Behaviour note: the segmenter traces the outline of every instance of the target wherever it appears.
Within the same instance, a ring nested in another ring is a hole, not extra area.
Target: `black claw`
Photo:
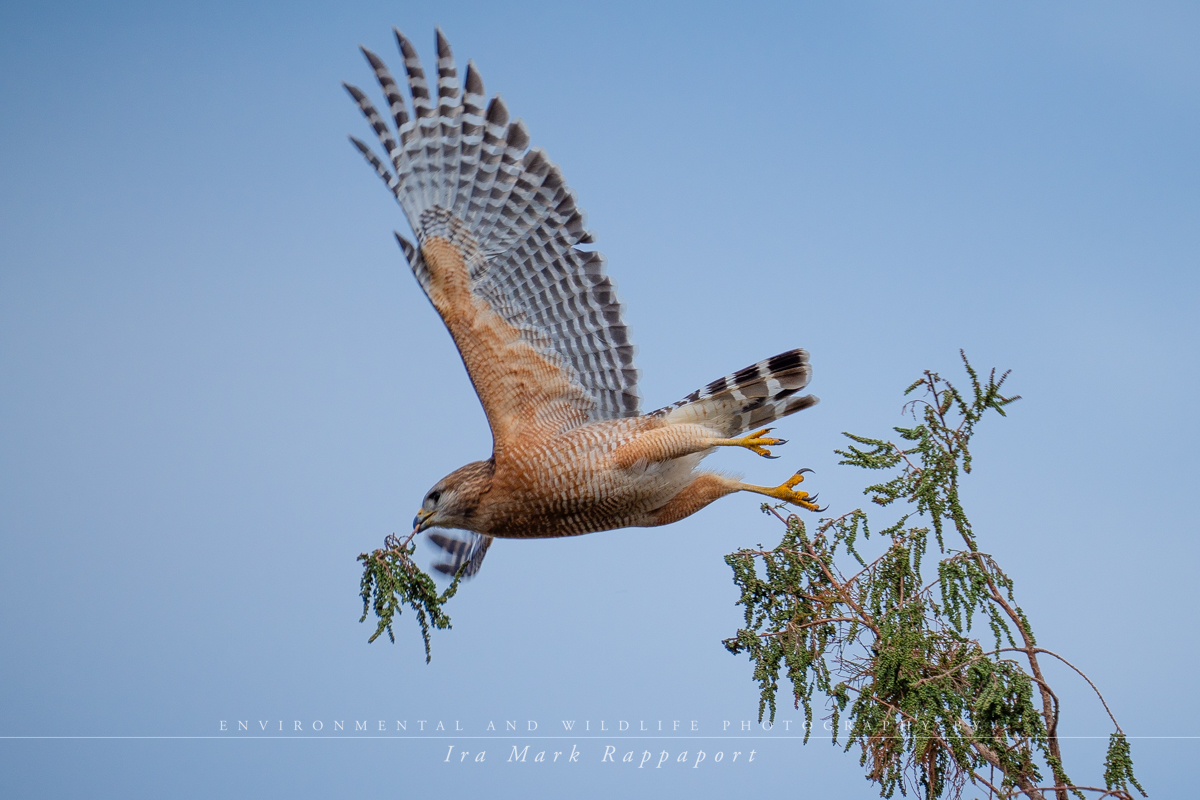
[[[779,440],[776,446],[780,446],[784,445],[788,443],[788,440],[782,439],[780,440]]]
[[[803,468],[799,470],[794,474],[801,475],[807,473],[814,473],[814,470],[807,468]]]
[[[780,457],[778,456],[767,453],[763,457],[770,459],[777,459]]]
[[[826,505],[825,507],[816,509],[817,514],[818,513],[822,513],[828,510],[830,506]]]
[[[815,493],[811,495],[810,494],[809,498],[809,502],[814,502],[818,499],[819,493]]]

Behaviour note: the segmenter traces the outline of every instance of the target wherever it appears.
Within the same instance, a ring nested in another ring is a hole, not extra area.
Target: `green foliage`
[[[1132,784],[1144,797],[1146,793],[1133,774],[1129,743],[1124,734],[1118,730],[1110,735],[1110,739],[1105,761],[1105,769],[1104,776],[1106,788],[1111,791],[1118,790],[1128,793],[1128,785]]]
[[[390,640],[395,641],[392,627],[394,617],[402,612],[402,604],[407,604],[416,614],[423,638],[427,664],[431,659],[430,636],[431,626],[438,629],[450,629],[451,620],[441,607],[456,593],[462,574],[462,570],[440,596],[433,579],[416,565],[412,558],[416,546],[411,535],[404,541],[390,534],[385,541],[385,548],[362,554],[357,559],[365,564],[360,586],[363,603],[363,613],[359,621],[363,623],[372,607],[378,620],[377,628],[368,641],[373,642],[386,630]]]
[[[1043,677],[1038,656],[1060,657],[1038,646],[1026,616],[1015,602],[1014,584],[990,555],[982,552],[959,497],[959,481],[971,468],[970,440],[979,421],[1019,399],[1000,393],[1008,373],[997,378],[993,370],[984,382],[963,356],[971,392],[966,396],[936,373],[926,371],[905,393],[924,392],[903,407],[916,424],[895,429],[899,442],[845,434],[853,442],[841,455],[841,464],[894,473],[863,490],[877,506],[906,505],[899,519],[873,536],[886,545],[883,553],[868,563],[857,548],[874,534],[863,509],[820,521],[812,535],[797,515],[783,516],[766,504],[762,508],[785,522],[786,531],[775,549],[743,549],[726,557],[741,595],[746,625],[723,644],[733,653],[748,653],[760,691],[759,718],[775,719],[781,672],[791,684],[795,708],[804,708],[807,740],[818,703],[828,710],[835,744],[844,732],[846,751],[858,746],[861,764],[884,798],[912,790],[925,797],[958,797],[969,782],[1002,797],[1042,798],[1042,772],[1049,768],[1057,800],[1095,790],[1074,786],[1063,769],[1057,735],[1058,701]],[[1109,796],[1129,798],[1128,784],[1135,786],[1127,741],[1117,726],[1104,767]],[[996,646],[987,650],[972,634],[972,622],[984,619]],[[937,548],[936,578],[926,584],[921,573],[932,540]],[[948,547],[951,534],[961,549]]]
[[[830,614],[838,599],[829,596],[831,583],[824,580],[821,568],[829,554],[828,548],[815,552],[800,525],[790,525],[777,549],[768,552],[760,550],[740,551],[725,558],[734,571],[735,580],[742,589],[742,603],[745,607],[746,627],[724,645],[733,653],[749,652],[755,665],[754,677],[759,683],[761,691],[759,714],[760,722],[768,706],[772,722],[775,718],[779,671],[783,666],[794,688],[798,703],[803,702],[806,719],[806,742],[810,732],[812,719],[811,695],[814,689],[832,694],[831,671],[823,657],[837,631]],[[758,578],[756,566],[761,557],[765,570],[765,578]]]
[[[840,463],[875,470],[892,469],[904,462],[900,474],[888,481],[868,487],[863,491],[882,507],[901,499],[916,506],[916,514],[931,518],[939,546],[944,550],[944,524],[950,521],[971,551],[976,550],[973,532],[959,501],[958,491],[959,475],[971,473],[972,459],[968,444],[976,425],[990,409],[1005,416],[1004,407],[1021,398],[1001,396],[1000,390],[1009,373],[1004,373],[997,381],[993,369],[986,384],[981,386],[979,376],[963,355],[963,362],[971,382],[973,397],[969,403],[955,387],[936,373],[928,371],[904,391],[906,396],[922,388],[926,396],[907,402],[904,408],[919,424],[912,428],[893,428],[903,441],[915,443],[906,450],[890,441],[845,434],[852,441],[873,448],[867,452],[852,445],[845,451],[835,451],[844,458]]]

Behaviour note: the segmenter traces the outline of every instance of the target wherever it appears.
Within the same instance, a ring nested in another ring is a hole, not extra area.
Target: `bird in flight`
[[[414,533],[431,528],[452,529],[451,535],[430,531],[430,537],[448,556],[434,567],[447,574],[475,575],[494,537],[560,537],[633,526],[661,526],[685,518],[723,496],[744,490],[816,511],[815,497],[796,488],[808,470],[801,470],[777,487],[764,487],[696,468],[715,447],[742,447],[764,457],[786,440],[769,437],[768,423],[816,404],[817,397],[799,394],[812,377],[807,351],[792,349],[718,379],[669,406],[641,414],[633,345],[601,253],[578,248],[595,241],[573,192],[542,149],[533,147],[524,122],[511,119],[499,95],[487,101],[475,63],[468,62],[461,88],[450,46],[438,29],[436,85],[432,89],[410,40],[395,30],[412,100],[411,114],[393,76],[378,55],[362,49],[387,102],[391,126],[360,88],[343,84],[375,132],[387,162],[357,137],[350,139],[394,195],[417,238],[416,245],[395,234],[417,281],[449,330],[484,409],[493,435],[492,457],[459,468],[437,482],[425,496],[414,521]]]

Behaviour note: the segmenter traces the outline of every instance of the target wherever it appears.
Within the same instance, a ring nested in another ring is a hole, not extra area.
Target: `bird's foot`
[[[806,468],[798,471],[790,478],[780,486],[772,488],[762,487],[748,487],[752,491],[817,512],[825,510],[816,504],[817,495],[810,495],[806,492],[793,488],[804,480],[804,473],[813,471]]]
[[[764,437],[773,429],[765,428],[758,431],[739,438],[731,439],[717,439],[711,443],[716,446],[737,446],[744,447],[761,456],[768,458],[779,458],[771,454],[767,447],[786,445],[788,440]]]

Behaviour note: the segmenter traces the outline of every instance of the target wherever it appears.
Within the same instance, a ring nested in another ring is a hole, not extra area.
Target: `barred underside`
[[[459,247],[470,272],[473,293],[484,298],[503,319],[521,332],[521,337],[560,365],[571,379],[583,386],[594,401],[590,420],[638,416],[640,407],[633,345],[623,318],[623,308],[600,254],[576,247],[594,241],[583,213],[557,167],[540,148],[528,149],[529,135],[521,120],[511,122],[503,101],[496,95],[484,108],[484,87],[475,65],[469,62],[461,92],[449,44],[437,31],[437,90],[434,98],[414,47],[399,31],[395,31],[413,100],[411,118],[401,92],[381,58],[363,49],[387,102],[393,125],[388,124],[361,90],[345,85],[372,127],[391,165],[391,170],[364,142],[350,138],[398,200],[421,245],[431,236],[443,236]],[[417,248],[396,234],[419,283],[428,293],[429,275]]]
[[[783,417],[816,404],[819,399],[811,395],[796,396],[809,382],[811,374],[807,350],[795,349],[762,361],[714,381],[677,402],[654,412],[652,416],[662,417],[667,424],[684,423],[702,424],[728,437],[763,426]]]

